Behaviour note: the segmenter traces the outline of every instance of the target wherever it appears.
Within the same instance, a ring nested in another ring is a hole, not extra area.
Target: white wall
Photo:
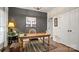
[[[47,18],[47,32],[51,34],[51,37],[53,37],[53,25],[52,27],[53,23],[53,18],[48,15]]]
[[[53,17],[53,20],[56,16],[58,19],[58,27],[54,27],[54,23],[53,21],[53,25],[51,25],[53,28],[53,40],[58,42],[61,43],[62,43],[75,49],[79,50],[79,35],[78,37],[79,33],[79,8],[59,8],[55,9],[53,12],[53,10],[48,13],[48,17]],[[72,32],[68,32],[68,30],[72,30]],[[55,12],[55,10],[56,10],[56,11]],[[57,11],[58,10],[60,11]],[[48,25],[49,25],[49,24],[48,23]]]
[[[0,49],[7,46],[7,35],[8,27],[7,29],[8,23],[8,8],[0,7]]]
[[[65,7],[67,8],[63,7],[54,7],[56,8],[52,8],[54,9],[50,11],[47,13],[47,32],[51,34],[51,37],[53,37],[53,20],[54,16],[56,16],[60,14],[64,13],[71,10],[75,9],[76,7],[71,8]],[[49,19],[52,18],[51,20]]]

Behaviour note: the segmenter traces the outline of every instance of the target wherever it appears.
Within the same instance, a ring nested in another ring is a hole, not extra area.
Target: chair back
[[[36,33],[36,29],[33,28],[29,30],[29,33]]]

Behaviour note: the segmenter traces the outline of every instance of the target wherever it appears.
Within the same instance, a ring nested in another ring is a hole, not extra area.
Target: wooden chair
[[[24,51],[27,51],[29,42],[34,41],[39,39],[37,38],[33,38],[31,39],[23,39],[23,47]],[[36,33],[36,30],[34,29],[30,29],[29,32],[29,34],[34,33]]]
[[[20,47],[19,43],[15,42],[17,43],[12,43],[10,46],[10,52],[20,52]]]
[[[34,33],[32,34],[36,33],[36,29],[33,28],[29,30],[29,34]],[[31,39],[29,40],[31,41],[38,40],[38,38],[33,38]]]

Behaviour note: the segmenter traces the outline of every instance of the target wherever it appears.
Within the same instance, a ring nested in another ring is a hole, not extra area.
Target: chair
[[[36,33],[36,29],[33,28],[29,30],[29,33]]]
[[[33,28],[29,30],[29,34],[34,33],[32,34],[36,33],[36,29]],[[29,40],[31,41],[38,40],[38,38],[33,38],[31,39]]]
[[[20,52],[20,47],[19,43],[15,42],[17,43],[12,43],[10,46],[10,52]]]
[[[29,42],[33,41],[38,40],[38,38],[34,38],[30,39],[23,39],[23,45],[24,51],[27,51],[28,46]],[[36,30],[32,28],[32,29],[29,30],[29,34],[34,33],[36,33]],[[31,41],[29,41],[29,40],[30,40]]]

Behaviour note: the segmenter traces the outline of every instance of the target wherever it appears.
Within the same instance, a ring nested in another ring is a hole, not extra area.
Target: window
[[[0,26],[0,42],[1,44],[4,40],[4,35],[5,35],[4,31],[4,27]]]
[[[4,41],[5,37],[5,13],[4,8],[1,8],[0,6],[0,43],[1,45]]]
[[[4,27],[0,26],[0,32],[3,31],[4,31]]]
[[[36,27],[36,18],[34,17],[26,17],[26,27]]]

